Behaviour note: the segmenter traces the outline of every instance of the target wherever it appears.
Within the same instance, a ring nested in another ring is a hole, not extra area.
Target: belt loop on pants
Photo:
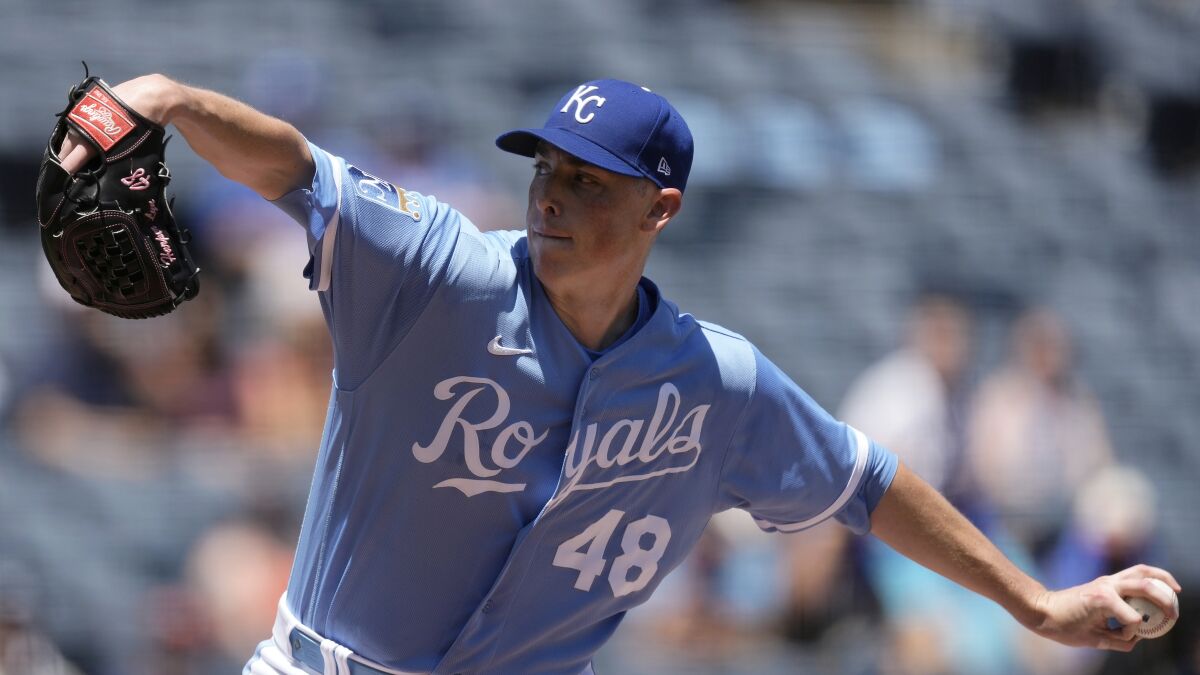
[[[323,675],[428,675],[423,673],[396,670],[372,663],[354,653],[349,648],[334,641],[324,638],[299,622],[287,606],[286,594],[280,599],[271,639],[283,653],[312,670]]]

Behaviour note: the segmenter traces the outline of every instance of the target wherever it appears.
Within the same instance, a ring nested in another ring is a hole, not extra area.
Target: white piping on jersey
[[[343,160],[339,158],[332,158],[335,164],[333,173],[337,195],[337,202],[334,214],[327,225],[322,238],[322,251],[318,285],[315,291],[327,291],[330,285],[334,251],[334,245],[340,218],[340,209],[342,201],[342,182]]]
[[[864,434],[853,427],[846,425],[848,435],[851,441],[856,447],[856,454],[855,465],[845,488],[836,500],[826,509],[818,515],[797,523],[777,523],[755,517],[754,522],[765,531],[777,530],[783,532],[795,532],[815,525],[838,512],[849,500],[857,489],[864,473],[869,453],[870,442]]]

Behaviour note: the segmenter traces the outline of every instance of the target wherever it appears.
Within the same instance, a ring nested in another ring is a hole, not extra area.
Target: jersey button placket
[[[590,394],[591,383],[599,377],[600,371],[600,367],[593,367],[588,371],[587,380],[583,384],[581,391],[581,398],[585,403]],[[579,412],[580,417],[586,417],[588,410],[586,403],[580,407]]]

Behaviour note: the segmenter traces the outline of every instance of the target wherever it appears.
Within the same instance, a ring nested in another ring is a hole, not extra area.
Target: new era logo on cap
[[[543,140],[587,162],[616,173],[647,178],[661,187],[685,188],[693,156],[693,143],[690,130],[680,114],[666,99],[646,88],[621,80],[594,80],[574,87],[561,98],[541,128],[518,129],[499,136],[495,144],[504,150],[532,158],[538,141]]]

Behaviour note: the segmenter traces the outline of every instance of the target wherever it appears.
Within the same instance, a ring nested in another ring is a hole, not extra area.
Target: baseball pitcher
[[[996,601],[1032,631],[1067,644],[1129,651],[1140,616],[1121,596],[1143,596],[1172,613],[1171,597],[1150,579],[1180,588],[1165,570],[1141,566],[1053,593],[1020,571],[931,488],[859,431],[834,419],[744,337],[680,311],[642,272],[656,237],[682,208],[693,152],[692,135],[677,109],[653,91],[624,81],[596,80],[573,87],[553,105],[543,126],[506,132],[496,140],[500,149],[533,159],[524,229],[482,233],[452,207],[310,144],[295,128],[221,95],[151,74],[113,87],[110,103],[161,125],[173,124],[199,155],[289,213],[304,228],[311,254],[304,274],[324,313],[336,352],[329,409],[290,581],[272,633],[244,667],[252,675],[422,673],[590,673],[592,655],[691,549],[714,512],[742,508],[766,531],[796,532],[833,517],[857,533],[873,533],[912,559]],[[101,149],[76,129],[46,154],[68,176],[87,169]]]

